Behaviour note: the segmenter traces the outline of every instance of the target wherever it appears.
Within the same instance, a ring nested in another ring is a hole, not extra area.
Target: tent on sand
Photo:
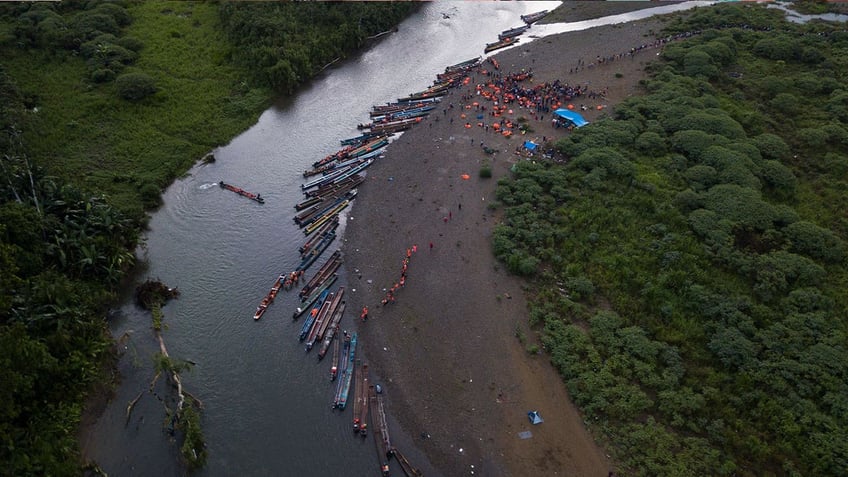
[[[544,422],[540,415],[537,411],[532,411],[528,412],[528,417],[531,423],[535,425]]]

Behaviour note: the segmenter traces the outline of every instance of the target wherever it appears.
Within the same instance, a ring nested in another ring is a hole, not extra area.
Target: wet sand
[[[616,467],[587,427],[546,355],[529,355],[526,344],[537,342],[535,331],[528,328],[526,282],[507,273],[492,253],[491,234],[502,213],[494,205],[496,184],[520,158],[514,151],[526,139],[561,138],[568,131],[552,127],[549,114],[530,120],[534,133],[508,138],[479,127],[465,128],[459,114],[477,115],[463,107],[461,95],[473,93],[473,85],[486,79],[477,72],[468,86],[454,89],[426,121],[400,136],[387,149],[385,157],[372,166],[349,215],[343,250],[351,280],[348,307],[356,311],[368,304],[369,320],[358,328],[374,378],[385,386],[391,421],[415,441],[398,444],[411,460],[421,451],[429,460],[421,466],[427,475],[560,475],[605,476]],[[612,56],[653,40],[645,35],[661,28],[661,20],[649,20],[548,37],[497,54],[501,74],[532,68],[535,83],[559,80],[606,92],[606,98],[574,100],[587,106],[584,115],[590,122],[611,111],[611,107],[636,92],[646,63],[656,58],[657,49],[645,49],[636,56],[573,72],[581,58],[585,66],[598,56]],[[406,251],[415,244],[419,248],[409,259],[406,286],[397,290],[395,304],[380,305],[386,290],[399,280]],[[537,409],[546,422],[532,426],[526,414]],[[478,177],[485,160],[492,163],[493,178]],[[533,113],[516,108],[510,117],[529,116]],[[500,151],[488,156],[479,143]],[[529,439],[518,438],[521,431],[532,431]],[[524,344],[516,337],[519,330],[528,338]]]

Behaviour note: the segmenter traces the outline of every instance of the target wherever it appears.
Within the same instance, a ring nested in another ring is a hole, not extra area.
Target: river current
[[[186,389],[204,402],[203,427],[208,446],[208,463],[199,475],[352,476],[379,475],[373,439],[362,440],[351,436],[351,411],[331,411],[330,358],[318,363],[315,350],[307,354],[297,337],[301,324],[290,318],[297,303],[296,292],[282,292],[258,323],[252,319],[253,312],[278,275],[294,269],[300,261],[297,249],[305,237],[293,221],[294,204],[302,200],[302,172],[317,160],[340,149],[339,140],[358,135],[356,124],[367,121],[370,108],[428,87],[446,66],[481,55],[485,44],[496,40],[499,32],[522,24],[520,15],[557,7],[560,2],[428,2],[412,17],[361,55],[334,66],[290,98],[266,110],[255,125],[214,152],[217,162],[198,165],[164,192],[164,206],[153,214],[144,247],[139,251],[140,279],[153,278],[180,289],[181,296],[164,307],[164,337],[172,357],[197,363],[191,372],[183,373]],[[153,337],[150,315],[132,304],[132,290],[127,290],[123,305],[115,312],[110,326],[115,337],[128,336],[120,364],[121,382],[112,400],[83,443],[87,457],[97,462],[111,476],[139,475],[174,476],[186,473],[179,462],[179,451],[162,427],[165,415],[162,403],[146,390],[154,375],[152,357],[158,349]],[[628,21],[710,2],[688,2],[582,22],[532,27],[530,34],[539,36]],[[263,196],[264,206],[216,186],[222,180]],[[127,403],[143,392],[129,420],[125,419]],[[353,327],[355,313],[348,309],[342,327]],[[309,278],[329,254],[325,254],[306,273]],[[417,451],[404,448],[404,453],[420,457]],[[339,234],[343,235],[345,219],[343,214]]]

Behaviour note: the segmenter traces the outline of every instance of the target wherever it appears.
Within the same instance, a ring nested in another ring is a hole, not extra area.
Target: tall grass
[[[113,83],[97,84],[88,81],[89,70],[81,58],[60,53],[44,53],[7,49],[6,66],[37,110],[30,115],[35,124],[25,132],[25,138],[36,161],[54,174],[70,178],[84,188],[105,193],[116,206],[138,218],[143,214],[139,190],[150,183],[162,189],[175,178],[186,172],[197,159],[214,147],[222,145],[255,122],[259,115],[270,103],[271,91],[248,87],[243,74],[228,62],[229,47],[223,35],[217,12],[217,5],[198,2],[137,2],[130,7],[134,20],[123,36],[135,37],[144,43],[139,60],[123,72],[143,72],[155,79],[159,92],[135,104],[118,97]]]

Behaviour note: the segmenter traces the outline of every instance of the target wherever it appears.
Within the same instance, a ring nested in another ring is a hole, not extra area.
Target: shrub
[[[132,21],[132,17],[125,8],[114,3],[102,3],[96,6],[94,11],[99,14],[109,15],[120,27],[129,25]]]
[[[792,250],[826,262],[839,263],[845,258],[845,245],[841,238],[830,230],[809,222],[803,221],[798,221],[786,227],[784,232],[787,237],[792,243]]]
[[[115,72],[107,68],[95,69],[91,74],[91,81],[95,83],[105,83],[114,80],[116,75]]]
[[[482,178],[491,178],[492,176],[492,170],[491,165],[487,162],[481,166],[479,173],[479,177]]]
[[[75,36],[82,41],[86,41],[96,37],[104,33],[119,34],[120,28],[118,24],[112,16],[101,13],[94,13],[91,11],[84,11],[77,14],[73,19],[71,23],[71,28]]]
[[[783,139],[773,134],[765,133],[754,137],[751,139],[755,146],[759,149],[762,156],[768,159],[787,159],[790,155],[790,149]]]
[[[684,71],[687,76],[697,77],[700,76],[708,78],[714,78],[718,75],[719,71],[718,67],[714,64],[713,60],[707,52],[699,49],[693,49],[684,56]]]
[[[138,190],[145,208],[153,208],[158,207],[161,203],[161,191],[159,187],[152,183],[146,183]]]
[[[142,73],[131,73],[120,76],[116,82],[118,93],[124,99],[132,101],[137,101],[149,96],[157,92],[157,88],[154,79],[147,75]]]
[[[124,37],[116,40],[116,44],[131,51],[138,52],[142,49],[144,45],[142,41],[134,37]]]
[[[667,152],[667,148],[665,140],[657,132],[647,131],[638,136],[635,142],[635,146],[638,151],[650,157],[657,157],[661,156]]]

